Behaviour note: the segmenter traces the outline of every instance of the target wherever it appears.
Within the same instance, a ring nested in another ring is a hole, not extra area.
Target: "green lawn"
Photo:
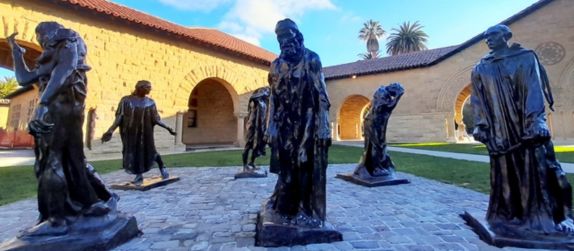
[[[485,193],[489,193],[489,167],[487,163],[482,163],[450,159],[421,155],[395,152],[391,152],[391,156],[399,172],[405,172],[446,183],[452,184]],[[20,167],[0,167],[0,206],[9,203],[34,196],[36,192],[36,182],[31,166],[24,166]],[[164,161],[168,167],[228,166],[238,166],[241,162],[241,150],[236,150],[226,151],[195,153],[188,153],[163,156]],[[363,150],[357,147],[341,146],[332,146],[329,153],[329,162],[333,164],[346,163],[357,163]],[[110,160],[108,161],[97,161],[91,162],[100,173],[106,173],[120,169],[120,160]],[[268,157],[263,157],[257,160],[260,165],[268,164]],[[574,175],[568,174],[571,184],[574,180]]]
[[[434,142],[429,142],[425,143],[401,143],[391,144],[391,146],[410,148],[428,150],[441,151],[461,153],[465,153],[487,155],[488,153],[485,145],[481,144],[458,144],[454,143]],[[574,146],[555,146],[555,150],[558,160],[563,162],[574,163]]]

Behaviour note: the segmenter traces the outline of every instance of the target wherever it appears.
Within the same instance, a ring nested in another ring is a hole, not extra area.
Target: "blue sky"
[[[418,21],[424,26],[423,30],[429,35],[427,46],[430,49],[459,44],[465,41],[536,2],[536,0],[410,0],[406,1],[394,0],[112,0],[112,1],[164,19],[187,27],[205,27],[218,29],[256,44],[275,53],[280,52],[273,31],[276,21],[285,17],[290,17],[296,21],[305,38],[305,46],[319,54],[325,67],[359,60],[357,54],[366,52],[365,43],[357,38],[358,32],[364,22],[370,19],[380,22],[388,35],[404,21]],[[11,71],[0,68],[0,77],[14,75]],[[382,51],[386,42],[385,37],[380,42]]]

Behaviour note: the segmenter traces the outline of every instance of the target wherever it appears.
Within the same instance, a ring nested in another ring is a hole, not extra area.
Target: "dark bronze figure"
[[[555,158],[550,133],[546,123],[545,98],[552,110],[553,100],[546,72],[533,51],[522,47],[518,44],[509,45],[508,41],[512,36],[510,29],[502,24],[488,29],[484,34],[487,44],[491,51],[474,67],[471,78],[473,90],[471,98],[475,119],[474,138],[486,145],[490,155],[491,175],[491,194],[485,223],[479,224],[481,220],[473,218],[468,212],[465,216],[483,236],[484,228],[491,232],[489,241],[495,245],[512,245],[537,248],[571,248],[574,244],[572,240],[574,229],[572,214],[571,188],[559,163]]]
[[[398,179],[395,175],[395,167],[387,151],[386,134],[387,125],[392,112],[398,103],[404,92],[404,88],[398,83],[393,83],[387,86],[381,86],[374,94],[371,107],[364,120],[363,126],[364,136],[364,151],[361,159],[355,170],[352,174],[338,174],[337,177],[354,183],[371,187],[373,186],[394,185],[398,184],[409,183],[407,179]]]
[[[328,149],[331,144],[331,138],[328,114],[330,105],[323,76],[321,62],[317,54],[305,48],[303,44],[303,37],[295,23],[288,18],[277,23],[275,31],[281,50],[280,57],[273,61],[270,71],[271,77],[270,115],[267,137],[271,147],[271,156],[270,171],[278,175],[276,186],[272,195],[265,204],[259,217],[257,229],[257,244],[264,246],[296,245],[317,242],[328,242],[341,240],[341,234],[325,227],[326,205],[326,174]],[[305,231],[312,228],[310,232]]]
[[[267,144],[264,139],[265,132],[267,129],[268,106],[270,91],[270,87],[263,87],[254,91],[254,92],[250,98],[248,108],[248,114],[244,129],[246,133],[245,136],[246,142],[244,147],[244,151],[242,155],[243,165],[243,171],[235,175],[235,178],[262,177],[267,177],[267,172],[255,166],[255,159],[260,156],[264,156],[266,153],[265,148]],[[249,158],[249,154],[251,151],[251,158]]]
[[[135,89],[131,95],[124,96],[119,103],[116,112],[116,117],[111,127],[102,135],[102,142],[106,142],[110,140],[115,129],[119,127],[121,138],[123,145],[122,151],[123,157],[123,168],[126,172],[137,175],[132,183],[140,186],[143,182],[143,173],[149,171],[156,162],[158,166],[163,180],[170,178],[168,172],[160,156],[155,147],[154,136],[153,130],[155,125],[165,128],[171,135],[177,134],[174,130],[162,122],[153,99],[146,96],[150,93],[152,87],[150,81],[142,80],[136,83]]]
[[[83,39],[74,31],[54,22],[42,22],[36,28],[36,37],[43,50],[34,69],[29,70],[23,58],[25,50],[15,42],[16,32],[7,38],[12,51],[16,78],[20,85],[25,86],[37,83],[40,91],[40,98],[33,117],[28,126],[29,132],[34,136],[36,161],[34,167],[38,183],[38,198],[39,220],[36,226],[27,230],[14,242],[9,242],[0,249],[22,248],[27,249],[56,250],[109,248],[126,241],[139,233],[135,218],[123,215],[116,211],[116,204],[119,197],[108,190],[91,165],[87,163],[83,150],[82,132],[87,84],[86,72],[91,69],[85,61],[87,51]],[[94,237],[102,232],[106,232],[102,238]]]

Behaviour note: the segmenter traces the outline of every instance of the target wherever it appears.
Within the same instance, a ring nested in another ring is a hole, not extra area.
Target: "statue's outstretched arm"
[[[34,83],[38,81],[38,74],[34,71],[30,71],[24,60],[23,56],[25,52],[25,49],[18,45],[15,40],[15,36],[19,33],[15,32],[7,38],[8,43],[12,51],[12,55],[14,62],[14,70],[17,82],[22,86],[26,86]]]

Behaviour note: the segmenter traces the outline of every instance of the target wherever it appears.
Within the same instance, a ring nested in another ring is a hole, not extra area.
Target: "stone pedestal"
[[[47,251],[54,250],[62,251],[75,250],[108,250],[118,246],[126,242],[140,234],[135,217],[119,212],[112,212],[100,217],[92,217],[82,216],[78,218],[69,226],[67,230],[59,235],[31,235],[26,230],[18,237],[10,240],[0,245],[0,250],[5,251],[34,251],[43,250]]]
[[[541,234],[529,232],[526,230],[521,230],[513,229],[512,226],[496,226],[497,231],[487,222],[484,215],[476,213],[465,212],[461,216],[473,230],[473,231],[477,233],[482,240],[493,246],[502,247],[508,246],[525,248],[546,249],[574,250],[574,234],[559,233],[549,234]],[[504,235],[496,233],[504,232]]]
[[[334,229],[332,225],[326,222],[325,221],[324,226],[314,227],[300,226],[278,222],[277,217],[271,214],[264,204],[262,211],[258,215],[256,229],[256,246],[271,247],[285,246],[304,245],[315,243],[327,243],[339,241],[342,241],[342,234]]]
[[[352,173],[347,174],[337,174],[336,177],[352,183],[369,187],[385,186],[392,185],[406,184],[411,182],[407,179],[400,179],[393,175],[392,177],[384,176],[386,177],[377,177],[363,178],[359,176]]]
[[[131,182],[127,182],[116,184],[112,184],[111,187],[112,189],[123,190],[134,190],[145,191],[158,187],[167,185],[175,182],[180,180],[180,178],[176,176],[170,176],[170,177],[166,179],[162,179],[161,176],[152,176],[154,177],[144,179],[142,183],[143,184],[137,185]]]

